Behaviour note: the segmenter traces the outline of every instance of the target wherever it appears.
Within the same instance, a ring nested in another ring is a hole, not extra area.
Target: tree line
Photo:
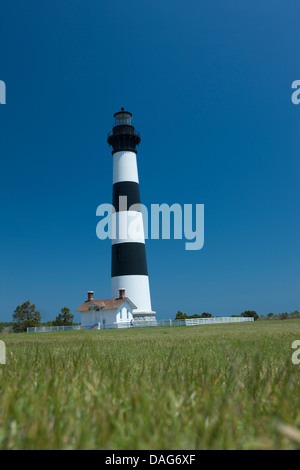
[[[187,319],[198,318],[211,318],[214,316],[210,313],[204,312],[202,314],[198,314],[188,315],[179,311],[178,311],[176,315],[175,320]],[[258,314],[254,311],[253,311],[248,310],[243,312],[239,315],[231,315],[231,317],[253,317],[255,321],[259,319],[259,318]]]
[[[285,312],[276,314],[272,313],[268,313],[267,315],[258,315],[256,311],[247,310],[238,315],[231,315],[231,317],[253,317],[254,321],[261,320],[281,320],[296,319],[300,319],[300,312],[296,310],[290,313]],[[204,312],[202,314],[198,314],[188,315],[179,311],[178,311],[175,318],[177,320],[185,319],[200,318],[212,318],[213,316],[212,314]]]
[[[41,325],[41,316],[40,312],[36,310],[35,304],[31,304],[29,300],[16,308],[13,314],[13,332],[26,332],[28,327],[37,327]],[[67,307],[63,307],[60,312],[54,320],[46,323],[47,326],[67,326],[74,325],[73,320],[74,316]]]
[[[178,311],[176,315],[175,320],[187,319],[198,318],[211,318],[212,316],[212,314],[204,312],[200,315],[201,314],[186,315],[188,314],[183,313],[180,311]]]
[[[259,319],[262,320],[283,320],[296,319],[300,319],[300,312],[297,310],[294,311],[290,313],[284,312],[276,314],[272,313],[267,313],[269,314],[262,316],[264,315],[259,316]]]

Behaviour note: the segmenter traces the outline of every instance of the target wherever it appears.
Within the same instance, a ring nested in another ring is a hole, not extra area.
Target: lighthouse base
[[[134,322],[137,323],[144,323],[148,322],[157,323],[156,316],[156,312],[150,311],[141,311],[133,310],[132,313]]]

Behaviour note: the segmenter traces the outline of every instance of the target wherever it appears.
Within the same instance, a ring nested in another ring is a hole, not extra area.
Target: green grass
[[[292,320],[287,322],[274,321],[237,324],[184,327],[131,329],[120,331],[61,332],[57,333],[1,335],[7,346],[7,364],[0,366],[0,449],[191,449],[300,449],[300,442],[296,432],[300,427],[300,366],[291,364],[292,342],[300,337],[300,320]],[[292,426],[291,433],[280,427],[281,424]]]

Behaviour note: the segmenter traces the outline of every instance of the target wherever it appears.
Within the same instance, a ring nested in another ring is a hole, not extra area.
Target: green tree
[[[39,327],[41,320],[41,316],[39,311],[36,311],[35,305],[30,303],[29,299],[28,301],[17,307],[14,312],[13,317],[14,324],[13,327],[13,331],[18,332],[25,332],[28,327]]]
[[[272,318],[274,315],[275,314],[271,312],[267,314],[267,317]]]
[[[205,312],[204,312],[198,317],[201,318],[212,318],[212,314]]]
[[[186,316],[186,314],[184,314],[180,311],[178,311],[176,315],[175,319],[180,320],[185,318]]]
[[[255,322],[257,320],[259,319],[258,313],[257,315],[256,311],[245,311],[241,313],[241,317],[253,317]]]
[[[300,312],[296,310],[294,311],[289,314],[290,318],[300,318]]]
[[[286,320],[288,317],[288,313],[286,312],[282,313],[280,313],[279,316],[280,320]]]
[[[54,322],[53,321],[53,326],[69,326],[73,325],[73,322],[74,316],[67,307],[64,307],[56,318]]]

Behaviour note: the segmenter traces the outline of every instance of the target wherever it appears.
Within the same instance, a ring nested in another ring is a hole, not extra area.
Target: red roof
[[[106,299],[89,301],[84,302],[76,311],[83,312],[93,308],[94,307],[99,307],[102,311],[116,309],[126,301],[127,301],[134,307],[132,308],[137,308],[129,298],[125,297],[125,298],[110,299]]]

